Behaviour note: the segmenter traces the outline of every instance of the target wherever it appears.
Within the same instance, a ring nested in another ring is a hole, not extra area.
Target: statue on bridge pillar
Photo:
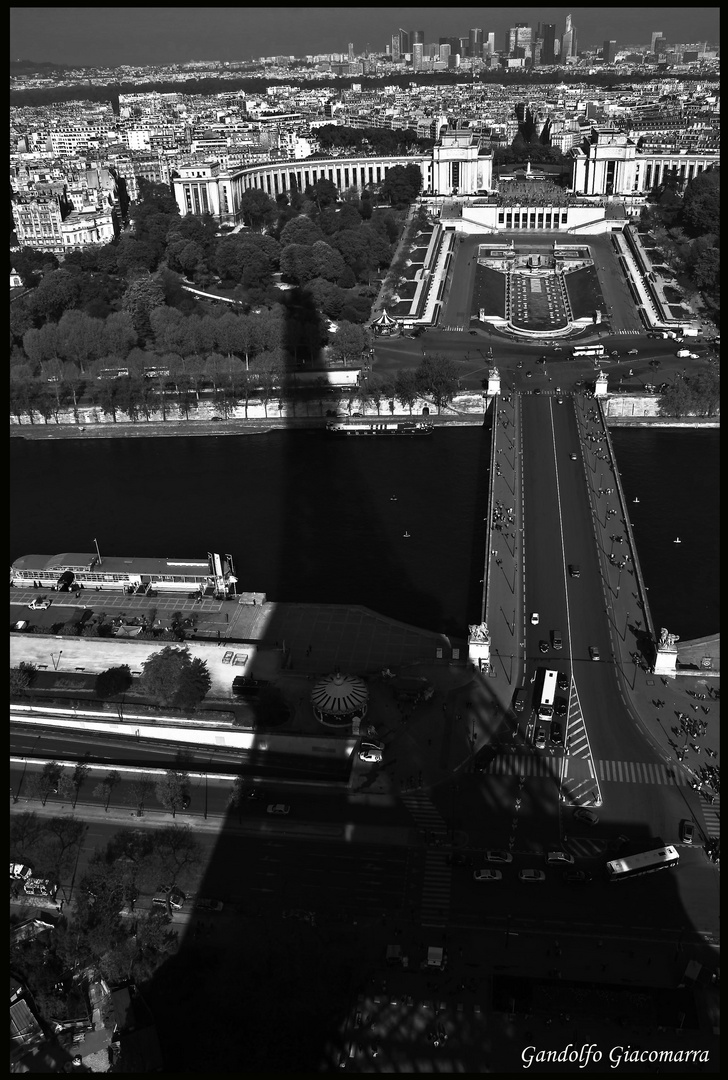
[[[669,633],[667,629],[663,627],[660,631],[660,635],[656,645],[656,654],[652,673],[674,678],[676,673],[677,655],[677,648],[676,643],[679,639],[678,635]]]
[[[481,670],[490,668],[490,635],[486,623],[468,625],[468,658],[470,663]]]

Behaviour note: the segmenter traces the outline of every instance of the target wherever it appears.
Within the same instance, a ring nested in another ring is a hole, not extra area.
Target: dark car
[[[541,653],[548,653],[549,649],[549,643],[543,640],[539,642],[539,649]]]
[[[572,577],[576,578],[580,578],[580,566],[577,564],[569,564],[569,572]]]
[[[568,676],[564,673],[560,672],[558,673],[557,682],[558,688],[563,691],[568,690],[569,686],[569,681]]]
[[[211,421],[215,421],[218,422],[223,420],[223,418],[217,415],[215,415],[210,418]]]
[[[473,330],[469,330],[469,334],[473,336],[477,336],[477,331]]]
[[[565,716],[567,712],[567,704],[565,700],[560,700],[557,704],[555,709],[556,715],[561,716]]]
[[[535,396],[536,395],[540,395],[541,393],[541,389],[539,388],[535,388],[533,392]]]
[[[564,881],[569,884],[586,884],[592,881],[592,875],[584,871],[578,870],[568,870],[563,873]]]
[[[563,732],[560,724],[552,721],[550,735],[552,744],[559,746],[563,746]]]

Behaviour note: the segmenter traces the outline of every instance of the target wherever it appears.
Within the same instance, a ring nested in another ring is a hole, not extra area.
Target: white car
[[[290,812],[290,806],[283,804],[270,804],[267,808],[267,814],[284,815],[288,815]]]
[[[485,852],[485,860],[488,862],[500,863],[507,864],[512,862],[512,856],[509,852],[501,850],[490,850]]]
[[[519,872],[519,880],[525,882],[544,882],[546,876],[544,872],[536,869],[524,869]]]
[[[498,881],[502,880],[502,874],[500,870],[483,869],[474,871],[473,876],[473,880],[479,882],[494,881]]]
[[[41,598],[35,598],[29,603],[28,607],[35,610],[40,609],[46,609],[50,607],[51,601],[43,597]]]
[[[531,614],[531,618],[530,620],[532,625],[538,625],[539,623],[539,616],[538,612],[534,612]]]
[[[367,748],[361,750],[358,756],[361,761],[369,763],[378,763],[383,760],[381,752],[374,749]]]
[[[33,876],[33,868],[26,864],[10,862],[10,879],[25,881]]]

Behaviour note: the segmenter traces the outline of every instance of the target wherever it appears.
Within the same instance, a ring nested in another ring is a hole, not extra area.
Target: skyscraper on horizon
[[[605,40],[603,46],[603,59],[605,63],[613,63],[616,55],[616,40]]]
[[[655,45],[657,40],[663,37],[663,31],[656,31],[652,32],[651,39],[650,49],[650,53],[654,54],[656,50],[655,49]]]
[[[575,55],[576,49],[576,33],[575,29],[572,25],[572,14],[567,14],[565,21],[565,30],[561,40],[561,54],[560,58],[562,63],[565,63],[569,57]]]
[[[555,24],[547,23],[539,24],[540,31],[538,34],[543,40],[541,59],[541,63],[545,65],[553,65],[556,60],[555,46],[556,28]]]
[[[482,55],[483,41],[483,30],[480,28],[471,28],[469,31],[469,53],[471,57],[479,57]]]

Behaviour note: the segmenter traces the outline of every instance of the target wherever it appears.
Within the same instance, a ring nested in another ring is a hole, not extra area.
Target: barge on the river
[[[98,553],[64,553],[52,556],[44,555],[26,555],[14,561],[10,568],[10,584],[19,587],[38,587],[61,591],[73,591],[81,588],[146,595],[159,591],[174,593],[192,592],[196,595],[213,596],[234,595],[236,581],[232,556],[209,553],[207,559],[182,558],[102,557]]]
[[[326,426],[327,432],[332,435],[342,437],[416,435],[429,435],[433,433],[435,427],[432,423],[420,421],[390,422],[329,422]]]

